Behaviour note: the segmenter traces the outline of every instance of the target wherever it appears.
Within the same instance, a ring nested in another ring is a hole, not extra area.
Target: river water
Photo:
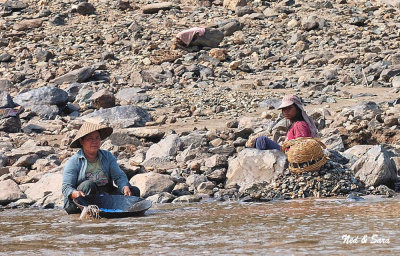
[[[364,201],[347,202],[343,199],[315,199],[279,201],[261,203],[211,202],[191,204],[176,204],[154,205],[144,216],[119,219],[79,220],[79,215],[68,215],[61,209],[9,209],[0,212],[0,255],[156,255],[320,255],[324,254],[335,255],[400,255],[400,202],[399,197],[388,199],[371,197]]]

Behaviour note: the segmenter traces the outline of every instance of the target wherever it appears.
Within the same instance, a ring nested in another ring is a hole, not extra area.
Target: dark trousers
[[[281,150],[281,149],[280,145],[265,136],[261,136],[257,138],[256,141],[255,145],[257,149],[262,150],[274,149]]]
[[[86,195],[93,195],[105,193],[117,195],[121,195],[122,194],[118,189],[112,185],[99,187],[96,183],[88,180],[85,181],[78,185],[77,190],[81,191]],[[64,207],[65,211],[69,214],[73,214],[80,213],[81,211],[70,198],[65,198],[64,201]],[[140,191],[137,187],[133,186],[130,185],[130,189],[132,194],[132,196],[140,196]]]

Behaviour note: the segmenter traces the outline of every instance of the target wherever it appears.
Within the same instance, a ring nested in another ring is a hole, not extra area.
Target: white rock
[[[270,182],[280,174],[284,172],[287,157],[285,154],[277,150],[267,150],[245,149],[239,153],[237,157],[230,160],[227,174],[226,187],[235,183],[239,185],[241,192],[250,187],[254,184],[264,182]]]

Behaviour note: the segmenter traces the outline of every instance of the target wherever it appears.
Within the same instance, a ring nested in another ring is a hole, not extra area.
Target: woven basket
[[[315,171],[320,169],[327,161],[327,159],[323,152],[326,147],[320,140],[313,138],[307,137],[303,137],[284,142],[282,146],[282,151],[285,152],[288,158],[289,166],[289,170],[296,173],[301,173]]]

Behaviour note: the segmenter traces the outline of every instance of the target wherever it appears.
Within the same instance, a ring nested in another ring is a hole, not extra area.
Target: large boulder
[[[49,86],[45,86],[37,89],[31,90],[27,92],[19,94],[14,98],[14,102],[22,106],[27,107],[31,107],[37,105],[65,105],[68,100],[68,94],[64,91],[56,87]]]
[[[376,187],[380,185],[386,185],[392,187],[397,178],[396,167],[391,157],[389,152],[380,145],[377,145],[368,150],[366,154],[356,161],[351,168],[357,178],[358,178],[366,184],[366,186],[372,186]]]
[[[61,189],[62,183],[62,173],[48,173],[43,176],[39,181],[31,185],[25,192],[28,198],[37,201],[41,200],[43,202],[46,196],[46,204],[52,203],[56,206],[62,206],[63,197]],[[49,198],[52,198],[52,202],[49,201]]]
[[[284,173],[287,158],[285,154],[277,150],[263,150],[251,149],[245,149],[240,152],[237,157],[230,160],[227,174],[226,187],[236,184],[240,186],[240,191],[243,191],[248,188],[257,183],[267,182],[268,183],[272,181],[280,174]]]
[[[182,141],[179,136],[175,134],[171,134],[159,142],[155,144],[152,145],[149,149],[146,154],[146,158],[147,160],[153,158],[160,158],[172,156],[175,156],[180,149],[181,151],[182,145]]]
[[[151,118],[147,111],[142,108],[134,106],[118,106],[116,107],[98,110],[86,115],[81,117],[83,119],[90,122],[96,123],[105,122],[111,125],[116,128],[122,128],[137,127],[144,126],[146,122],[151,121]]]
[[[150,173],[139,174],[135,175],[130,181],[130,184],[139,188],[140,190],[140,196],[145,198],[162,192],[166,192],[171,193],[175,185],[174,181],[172,179],[169,175],[165,175],[157,173],[149,172]]]
[[[8,204],[8,203],[16,201],[20,199],[25,198],[25,195],[21,190],[15,181],[9,179],[0,182],[0,205]]]

